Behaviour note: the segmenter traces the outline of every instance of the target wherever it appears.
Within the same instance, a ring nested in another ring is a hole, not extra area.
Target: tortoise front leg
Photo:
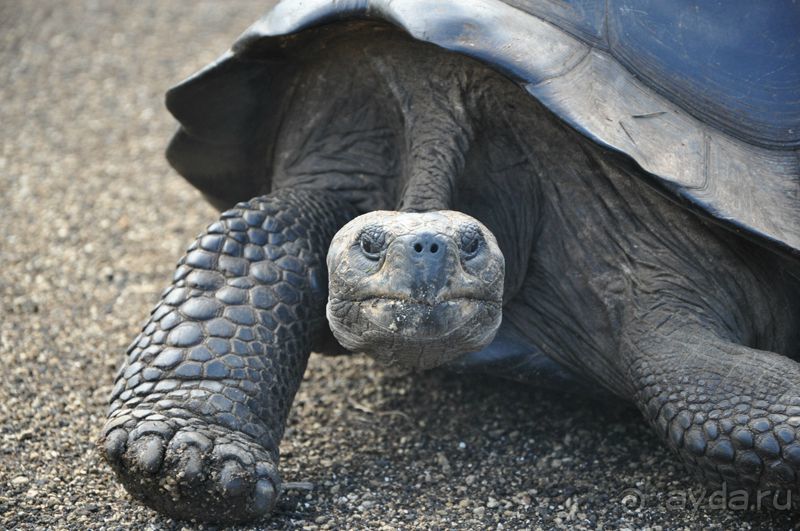
[[[177,518],[222,522],[244,521],[269,513],[279,493],[278,448],[289,408],[300,383],[314,338],[323,331],[327,281],[325,258],[332,235],[355,214],[354,210],[325,191],[283,190],[241,204],[221,215],[191,247],[179,263],[172,286],[166,290],[142,332],[132,344],[112,392],[109,416],[98,445],[128,491],[147,505]]]
[[[690,469],[712,486],[720,487],[725,482],[729,492],[734,489],[744,489],[751,493],[758,491],[797,491],[800,462],[800,365],[793,360],[775,353],[747,347],[727,338],[722,327],[703,327],[687,318],[685,311],[663,309],[629,323],[623,338],[623,354],[635,401],[653,427],[680,456]]]

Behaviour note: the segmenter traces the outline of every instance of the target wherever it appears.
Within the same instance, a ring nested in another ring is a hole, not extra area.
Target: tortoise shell
[[[292,76],[292,55],[334,22],[365,19],[390,23],[414,38],[480,60],[516,81],[521,87],[575,129],[606,148],[628,155],[643,171],[638,173],[683,205],[784,255],[800,259],[800,6],[790,0],[771,2],[716,2],[636,0],[472,0],[465,2],[454,0],[285,0],[249,28],[221,58],[167,92],[167,107],[182,125],[166,153],[171,164],[219,207],[263,193],[263,150],[256,149],[263,117],[274,115],[281,77]]]

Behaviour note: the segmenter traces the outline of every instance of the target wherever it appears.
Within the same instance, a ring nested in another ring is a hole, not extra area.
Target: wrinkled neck
[[[426,76],[421,76],[418,71],[393,72],[386,79],[404,117],[404,133],[406,149],[404,183],[399,199],[397,209],[404,212],[425,212],[451,209],[459,177],[463,172],[466,160],[474,138],[475,125],[474,100],[475,89],[470,71],[457,62],[444,61],[441,69]]]

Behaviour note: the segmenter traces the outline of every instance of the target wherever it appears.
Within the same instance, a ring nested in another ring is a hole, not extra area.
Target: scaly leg
[[[222,522],[248,521],[271,510],[279,493],[278,448],[292,400],[299,386],[314,339],[325,329],[324,307],[327,294],[326,254],[333,234],[355,214],[352,208],[327,192],[287,188],[229,209],[191,246],[177,268],[172,286],[166,290],[143,330],[131,346],[112,393],[108,420],[98,445],[130,494],[152,507],[178,518]]]
[[[800,441],[797,436],[800,425],[800,365],[793,360],[775,353],[749,348],[726,338],[724,332],[690,322],[681,326],[682,312],[663,309],[629,323],[624,336],[622,348],[634,399],[652,426],[681,457],[691,470],[716,487],[726,482],[728,489],[745,489],[750,492],[770,490],[796,490],[800,471]]]

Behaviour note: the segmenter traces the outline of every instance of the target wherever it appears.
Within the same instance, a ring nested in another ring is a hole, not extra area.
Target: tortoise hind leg
[[[744,489],[748,491],[797,491],[800,465],[800,365],[793,360],[775,353],[746,347],[698,325],[676,323],[684,313],[664,309],[627,324],[623,338],[622,359],[630,381],[634,400],[652,426],[680,456],[690,469],[712,486],[726,485],[728,489]]]
[[[323,331],[326,290],[325,258],[331,237],[354,213],[351,208],[328,193],[286,189],[236,206],[208,228],[180,262],[174,280],[129,351],[129,357],[120,372],[112,395],[108,420],[99,441],[100,450],[130,493],[150,506],[177,518],[221,522],[247,521],[270,512],[280,488],[277,471],[278,447],[291,403],[302,377],[313,340]]]

